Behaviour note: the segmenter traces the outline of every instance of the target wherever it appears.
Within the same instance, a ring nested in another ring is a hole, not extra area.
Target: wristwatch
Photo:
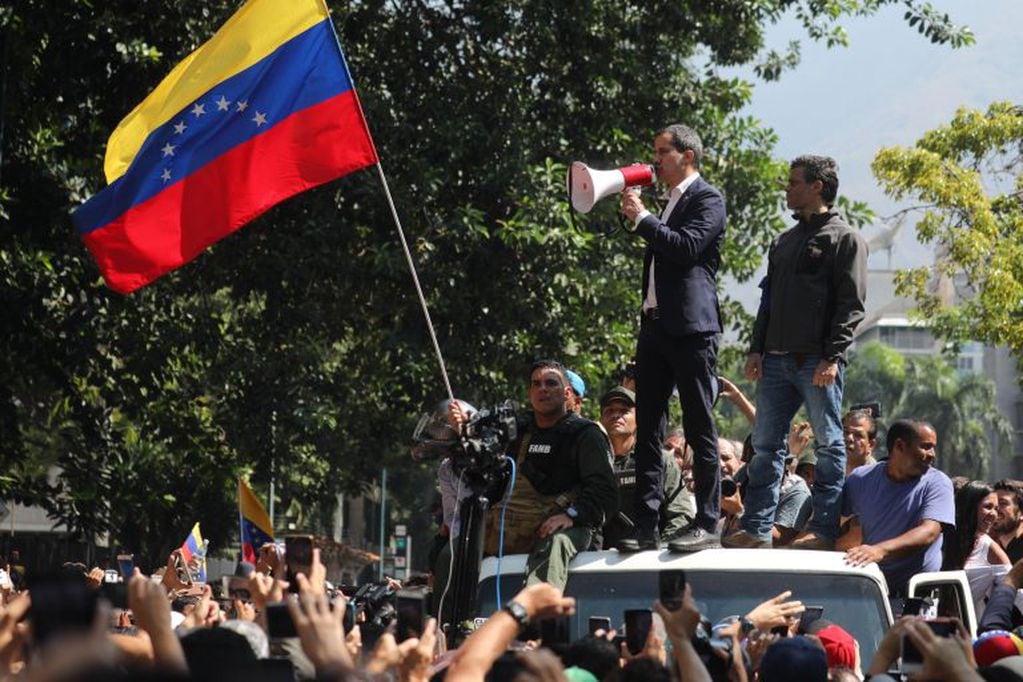
[[[573,506],[568,506],[564,511],[566,515],[574,521],[578,516],[578,510]]]
[[[510,600],[503,605],[502,610],[512,616],[519,626],[520,630],[526,627],[530,621],[528,613],[525,607],[517,601]]]
[[[756,629],[755,624],[750,620],[744,616],[740,618],[740,632],[743,637],[748,636],[752,631]]]

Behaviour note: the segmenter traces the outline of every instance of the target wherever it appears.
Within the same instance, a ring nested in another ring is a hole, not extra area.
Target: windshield
[[[702,614],[714,622],[731,615],[743,615],[758,604],[788,589],[807,606],[824,606],[823,618],[843,627],[859,642],[863,664],[870,661],[888,626],[882,592],[875,582],[864,576],[844,574],[814,574],[810,573],[686,570],[687,580]],[[577,599],[577,611],[572,620],[571,638],[577,638],[587,633],[589,616],[608,616],[615,627],[621,628],[624,609],[651,608],[658,592],[658,573],[654,571],[572,573],[565,593]],[[480,583],[480,615],[488,615],[495,610],[495,579],[491,577]],[[505,574],[501,579],[502,599],[510,599],[521,588],[523,576]]]

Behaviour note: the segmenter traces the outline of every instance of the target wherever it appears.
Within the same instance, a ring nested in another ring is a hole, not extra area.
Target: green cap
[[[601,396],[600,403],[601,408],[605,407],[609,403],[616,400],[620,400],[626,402],[633,408],[636,404],[634,392],[622,386],[616,386]]]

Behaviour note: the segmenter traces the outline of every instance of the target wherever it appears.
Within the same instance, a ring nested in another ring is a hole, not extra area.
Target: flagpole
[[[442,377],[449,399],[454,400],[454,396],[434,328],[427,305],[401,223],[392,198],[386,178],[362,108],[360,99],[349,69],[336,29],[331,18],[330,10],[325,0],[321,0],[321,5],[328,19],[329,24],[334,35],[339,57],[344,68],[349,81],[352,85],[351,91],[354,97],[359,113],[359,118],[373,149],[374,155],[377,159],[376,165],[392,217],[397,230],[422,309],[430,336],[439,365]]]
[[[417,274],[410,250],[407,243],[381,164],[378,160],[376,165],[385,194],[407,262],[426,321],[431,340],[438,360],[442,376],[448,396],[453,402],[454,396],[429,311]]]

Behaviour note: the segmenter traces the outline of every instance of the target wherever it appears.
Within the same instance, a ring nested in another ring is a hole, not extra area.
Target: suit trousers
[[[719,335],[714,333],[673,336],[663,326],[661,320],[644,318],[641,323],[636,358],[637,440],[635,455],[636,462],[635,517],[638,532],[656,534],[660,508],[663,501],[663,468],[662,451],[666,427],[668,402],[674,388],[678,389],[686,440],[694,453],[693,474],[695,485],[696,525],[713,532],[716,528],[720,512],[720,467],[716,429],[712,413],[716,382],[715,366]]]

